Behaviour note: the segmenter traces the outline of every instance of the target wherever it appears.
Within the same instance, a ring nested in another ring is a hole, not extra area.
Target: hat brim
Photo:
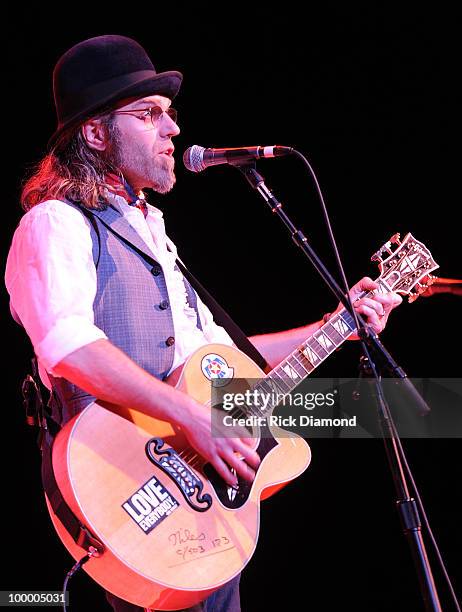
[[[167,71],[139,81],[117,91],[113,91],[105,98],[101,99],[96,103],[87,107],[76,115],[68,119],[57,127],[57,129],[48,141],[48,148],[51,149],[56,143],[64,131],[76,126],[80,123],[96,114],[96,113],[125,98],[134,97],[141,97],[147,95],[161,95],[166,97],[172,99],[176,96],[180,88],[183,76],[180,72],[174,71]]]

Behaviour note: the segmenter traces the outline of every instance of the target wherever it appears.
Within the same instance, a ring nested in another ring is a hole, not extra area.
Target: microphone
[[[266,158],[288,155],[293,152],[293,148],[284,146],[257,146],[237,148],[205,148],[197,145],[193,145],[184,151],[183,160],[184,164],[187,169],[193,172],[200,172],[210,166],[222,164],[237,164],[255,159]]]

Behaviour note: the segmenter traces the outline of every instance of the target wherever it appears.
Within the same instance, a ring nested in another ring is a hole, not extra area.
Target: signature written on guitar
[[[195,534],[188,529],[181,528],[169,535],[168,539],[171,545],[177,549],[176,553],[185,561],[192,559],[201,554],[213,552],[220,552],[220,548],[226,550],[229,548],[230,540],[227,536],[222,536],[210,538],[203,532]]]

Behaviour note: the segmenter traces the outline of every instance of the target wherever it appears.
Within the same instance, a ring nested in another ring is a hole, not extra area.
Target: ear
[[[102,151],[106,149],[107,143],[106,130],[100,119],[90,119],[81,126],[81,130],[82,134],[86,141],[89,147],[97,150]]]

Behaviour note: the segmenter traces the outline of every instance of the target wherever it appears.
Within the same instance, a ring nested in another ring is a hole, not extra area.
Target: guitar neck
[[[353,317],[345,308],[332,317],[319,329],[300,345],[286,358],[267,374],[254,388],[259,392],[273,396],[280,395],[274,402],[272,407],[276,406],[281,396],[289,393],[294,389],[330,355],[337,349],[357,330]],[[380,285],[378,289],[373,292],[365,292],[358,297],[362,297],[379,292],[385,293],[389,291],[388,285],[379,278],[375,281]]]
[[[281,398],[291,392],[332,353],[344,343],[356,330],[354,319],[345,308],[335,315],[296,349],[252,388],[270,399],[265,406],[271,410],[280,402]],[[373,255],[372,260],[378,262],[381,274],[376,281],[379,287],[372,292],[363,292],[358,298],[380,292],[384,293],[395,291],[403,295],[408,295],[411,303],[437,279],[429,274],[438,267],[427,247],[408,233],[401,242],[399,234],[395,234]],[[261,410],[261,405],[257,404],[257,410]]]

